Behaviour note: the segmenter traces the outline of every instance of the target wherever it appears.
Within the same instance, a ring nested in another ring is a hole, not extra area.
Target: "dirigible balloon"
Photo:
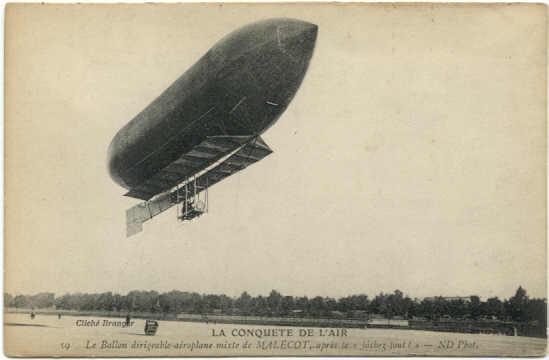
[[[129,191],[125,195],[145,201],[127,210],[127,236],[132,235],[142,230],[143,222],[175,205],[179,206],[179,220],[189,220],[207,211],[207,188],[273,152],[259,136],[281,116],[302,82],[314,49],[318,26],[307,22],[291,19],[271,19],[250,24],[230,33],[216,44],[148,106],[136,116],[115,135],[108,149],[108,169],[114,181]]]

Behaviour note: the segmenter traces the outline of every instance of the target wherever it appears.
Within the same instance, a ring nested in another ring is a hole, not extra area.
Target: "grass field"
[[[76,316],[64,316],[60,319],[52,315],[38,315],[31,320],[29,314],[8,314],[4,318],[5,353],[10,356],[163,356],[210,356],[221,355],[232,356],[273,355],[366,355],[385,356],[404,355],[479,356],[540,356],[546,353],[546,340],[537,338],[432,332],[411,330],[375,329],[347,329],[338,331],[334,329],[239,325],[170,321],[160,321],[156,336],[145,336],[144,331],[145,320],[135,319],[131,327],[115,326],[123,319]]]

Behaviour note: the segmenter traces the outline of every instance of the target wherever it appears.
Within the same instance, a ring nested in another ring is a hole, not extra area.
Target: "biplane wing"
[[[212,185],[264,158],[272,152],[268,145],[258,136],[217,136],[210,137],[169,165],[143,184],[131,190],[125,195],[147,200],[126,210],[127,232],[128,237],[141,231],[144,222],[177,204],[183,202],[186,197],[183,192],[200,193]],[[187,185],[184,187],[172,189],[181,184]],[[188,180],[192,177],[192,181]]]
[[[214,136],[208,138],[174,161],[141,184],[132,188],[124,195],[142,200],[148,200],[158,194],[166,191],[209,166],[236,149],[251,141],[255,137],[251,136]]]

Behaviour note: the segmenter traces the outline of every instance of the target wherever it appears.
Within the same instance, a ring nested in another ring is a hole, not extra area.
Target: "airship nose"
[[[296,61],[303,61],[308,62],[312,54],[315,45],[318,29],[317,25],[308,22],[296,20],[288,20],[280,23],[276,28],[276,37],[279,48],[291,58]]]
[[[304,21],[299,20],[287,19],[279,22],[277,26],[277,33],[283,37],[289,38],[295,36],[314,35],[316,36],[317,29],[317,25]]]

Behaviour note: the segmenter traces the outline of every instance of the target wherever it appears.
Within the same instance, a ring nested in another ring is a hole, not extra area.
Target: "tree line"
[[[337,299],[329,297],[304,297],[285,296],[273,289],[268,296],[252,296],[245,292],[235,299],[226,295],[203,294],[175,290],[163,293],[152,291],[131,291],[124,295],[110,292],[100,293],[77,293],[67,294],[57,297],[52,293],[41,293],[33,295],[16,295],[4,294],[4,306],[19,308],[53,308],[65,310],[88,311],[105,311],[157,313],[223,314],[228,315],[316,317],[335,318],[366,318],[375,315],[391,318],[440,320],[441,318],[460,319],[486,319],[527,322],[537,321],[546,324],[547,303],[545,299],[529,297],[525,289],[519,287],[513,296],[504,300],[494,297],[481,301],[477,295],[464,298],[450,298],[438,297],[419,299],[413,299],[396,289],[393,293],[381,293],[372,298],[364,294],[347,296]]]

